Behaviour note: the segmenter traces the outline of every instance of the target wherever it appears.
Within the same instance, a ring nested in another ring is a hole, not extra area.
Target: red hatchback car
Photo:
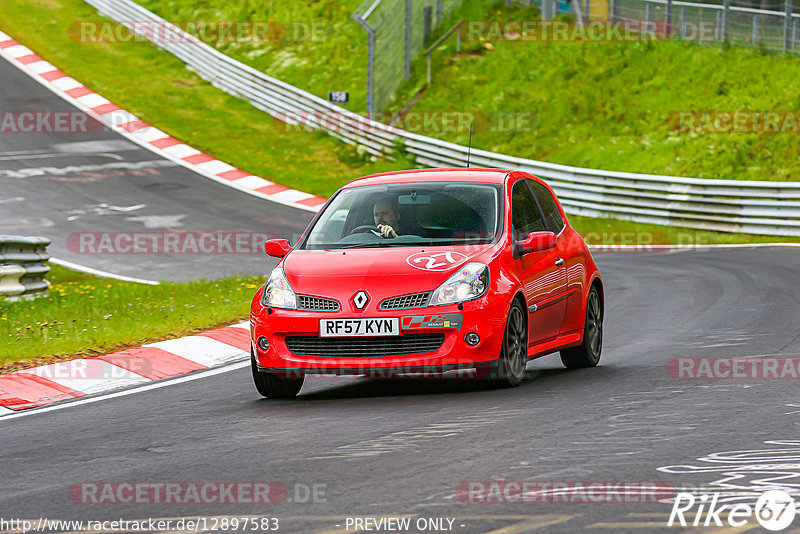
[[[282,258],[251,303],[252,373],[260,395],[275,398],[295,397],[308,373],[388,375],[472,368],[499,386],[517,386],[523,379],[527,360],[558,351],[566,367],[596,366],[602,349],[603,287],[600,274],[582,237],[572,228],[552,190],[541,180],[525,172],[489,169],[426,169],[379,174],[354,180],[331,196],[293,248],[286,240],[269,240],[265,246],[268,255]]]

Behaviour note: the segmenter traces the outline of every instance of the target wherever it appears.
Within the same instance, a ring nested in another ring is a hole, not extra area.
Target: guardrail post
[[[45,249],[50,242],[49,238],[41,237],[11,236],[4,235],[0,237],[0,297],[4,297],[10,300],[16,300],[21,297],[36,296],[45,293],[50,284],[43,278],[50,269],[46,262],[50,258]]]
[[[752,37],[752,41],[754,45],[757,44],[759,37],[759,16],[757,15],[753,15]]]
[[[685,8],[681,6],[679,17],[680,15],[680,22],[679,20],[680,28],[679,30],[680,32],[681,39],[685,39],[686,35],[685,18]]]
[[[729,20],[730,6],[730,0],[723,0],[722,21],[721,25],[722,29],[721,37],[723,41],[728,41],[729,36],[728,33]]]
[[[792,0],[785,0],[785,7],[784,30],[784,45],[783,49],[785,53],[790,47],[791,49],[790,30],[792,20]]]
[[[547,21],[552,20],[555,16],[555,4],[556,0],[542,0],[542,20]]]

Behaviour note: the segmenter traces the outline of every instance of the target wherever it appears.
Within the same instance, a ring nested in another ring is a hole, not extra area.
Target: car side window
[[[526,185],[524,180],[519,180],[514,186],[512,192],[512,223],[514,239],[521,241],[525,239],[531,233],[545,231],[545,224],[533,195]]]
[[[558,234],[564,226],[564,222],[559,211],[555,201],[546,187],[533,180],[527,180],[539,204],[543,213],[546,225],[548,230]]]

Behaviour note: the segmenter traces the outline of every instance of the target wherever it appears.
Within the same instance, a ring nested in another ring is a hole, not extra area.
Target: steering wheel
[[[371,232],[376,232],[380,235],[380,231],[377,226],[371,225],[362,225],[353,229],[348,235]]]

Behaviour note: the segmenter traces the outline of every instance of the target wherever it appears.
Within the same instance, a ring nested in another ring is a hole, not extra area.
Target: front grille
[[[386,299],[380,304],[380,309],[385,310],[416,308],[423,307],[427,305],[431,292],[425,292],[423,293],[419,293]]]
[[[340,307],[338,302],[336,300],[319,297],[300,295],[298,295],[298,309],[305,311],[339,311]]]
[[[407,355],[433,352],[439,349],[444,342],[446,336],[442,333],[426,333],[397,336],[366,337],[358,338],[323,338],[315,336],[291,336],[286,338],[287,347],[294,355],[316,357],[374,357]]]

